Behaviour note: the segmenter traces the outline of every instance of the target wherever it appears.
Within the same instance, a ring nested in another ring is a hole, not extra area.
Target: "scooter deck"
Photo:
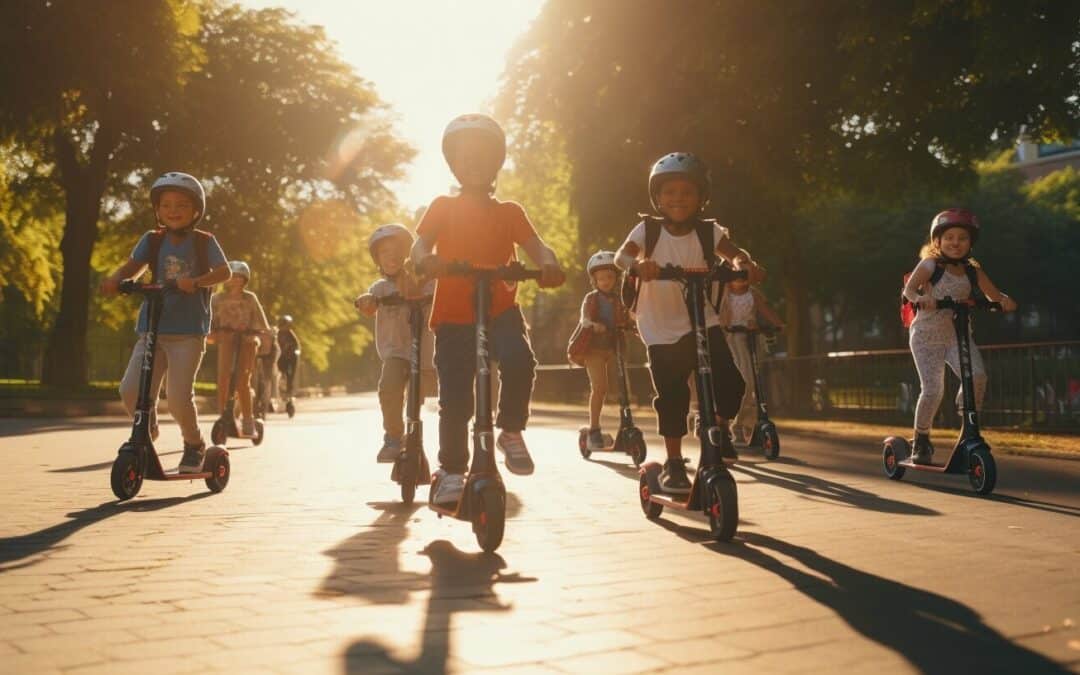
[[[659,494],[651,493],[649,496],[649,500],[654,503],[660,504],[664,506],[681,510],[691,510],[690,503],[692,492],[684,495],[680,495],[664,493]]]
[[[907,458],[897,463],[897,465],[905,468],[919,471],[923,471],[935,473],[946,473],[949,465],[949,463],[941,464],[916,464],[909,458]]]
[[[160,478],[155,478],[147,474],[144,479],[151,480],[178,481],[179,480],[202,480],[212,477],[213,473],[205,471],[197,473],[180,473],[176,470],[169,470],[162,473]]]

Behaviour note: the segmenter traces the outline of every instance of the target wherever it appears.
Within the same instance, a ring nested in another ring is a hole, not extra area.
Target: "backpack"
[[[695,230],[701,245],[707,267],[711,268],[716,262],[714,228],[717,222],[713,219],[698,219],[695,225]],[[644,258],[650,258],[653,253],[659,239],[663,225],[663,219],[643,214],[639,214],[645,227],[645,239]],[[632,312],[636,310],[641,281],[638,277],[625,274],[622,281],[621,296],[624,306]],[[719,298],[713,305],[718,306]]]
[[[918,305],[910,302],[905,296],[901,295],[900,317],[904,328],[910,328],[918,312]],[[968,260],[963,260],[964,270],[971,286],[972,297],[982,297],[982,292],[978,284],[977,268]],[[935,268],[928,281],[931,286],[936,285],[946,271],[945,263],[939,258],[935,263]],[[909,272],[903,276],[902,291],[906,286],[912,274]]]
[[[196,257],[196,263],[195,276],[200,276],[210,271],[209,264],[209,243],[212,236],[209,232],[195,228],[192,232]],[[159,283],[157,271],[160,252],[164,239],[167,234],[167,228],[160,227],[149,233],[149,256],[151,275],[151,283]],[[205,303],[209,301],[211,288],[201,288]]]

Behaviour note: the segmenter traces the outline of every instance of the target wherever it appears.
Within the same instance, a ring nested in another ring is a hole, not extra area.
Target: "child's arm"
[[[746,270],[748,274],[749,283],[761,283],[765,278],[765,271],[754,262],[748,252],[737,247],[727,236],[717,238],[715,253],[729,261],[735,270]]]
[[[538,234],[534,234],[531,238],[522,243],[522,247],[531,260],[541,269],[541,277],[538,284],[544,288],[552,288],[560,286],[565,282],[565,274],[559,265],[557,258],[553,250],[545,244]]]
[[[783,328],[785,324],[783,320],[775,310],[770,305],[764,295],[758,289],[752,288],[751,291],[754,295],[755,307],[756,311],[769,323],[777,328]]]
[[[989,300],[1000,303],[1004,311],[1009,312],[1017,310],[1017,303],[1010,297],[999,290],[989,278],[981,267],[977,269],[977,276],[980,289]]]
[[[919,290],[927,284],[934,270],[936,263],[932,258],[926,258],[919,262],[909,277],[901,295],[913,304],[917,304],[920,308],[929,310],[936,309],[936,300],[929,294],[922,295]]]
[[[201,288],[214,286],[230,279],[232,274],[227,262],[213,268],[208,272],[202,275],[195,277],[190,277],[177,279],[177,287],[182,291],[188,293],[192,293]]]
[[[642,246],[636,239],[645,240],[645,226],[640,222],[631,232],[624,243],[616,253],[616,266],[628,274],[632,269],[643,282],[655,280],[659,275],[659,266],[652,258],[639,259],[643,251]]]
[[[597,307],[596,296],[594,292],[590,292],[584,297],[581,308],[581,314],[580,323],[585,328],[592,328],[595,332],[600,333],[604,332],[607,328],[598,320],[597,313]]]
[[[105,295],[115,295],[119,290],[119,286],[121,282],[141,275],[148,265],[130,258],[124,263],[111,275],[102,280],[99,286],[99,292]]]

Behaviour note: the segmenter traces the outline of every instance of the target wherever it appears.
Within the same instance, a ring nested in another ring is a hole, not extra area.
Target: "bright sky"
[[[441,134],[446,124],[456,115],[468,112],[489,112],[509,50],[539,12],[544,0],[255,0],[241,0],[242,4],[256,8],[279,6],[294,12],[303,23],[322,25],[345,61],[353,65],[360,76],[373,83],[380,97],[396,111],[396,130],[419,151],[404,182],[395,186],[401,203],[411,208],[428,204],[433,197],[446,192],[454,180],[441,157]]]

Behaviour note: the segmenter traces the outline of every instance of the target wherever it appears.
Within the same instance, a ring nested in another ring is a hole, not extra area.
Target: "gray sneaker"
[[[203,463],[205,452],[205,442],[195,445],[184,444],[184,449],[181,461],[178,468],[178,473],[184,474],[193,473],[200,473],[203,469]]]
[[[400,438],[395,438],[389,435],[384,435],[384,443],[377,456],[377,463],[392,463],[397,460],[401,452],[402,444]]]
[[[534,470],[534,465],[521,432],[502,431],[497,438],[496,445],[505,455],[505,464],[509,472],[520,475],[531,475]]]
[[[431,492],[429,499],[431,503],[447,507],[455,506],[461,500],[465,484],[465,478],[463,474],[448,473],[443,469],[438,469],[432,478],[436,488]]]
[[[250,437],[255,435],[255,428],[254,419],[243,419],[241,426],[241,435]]]

